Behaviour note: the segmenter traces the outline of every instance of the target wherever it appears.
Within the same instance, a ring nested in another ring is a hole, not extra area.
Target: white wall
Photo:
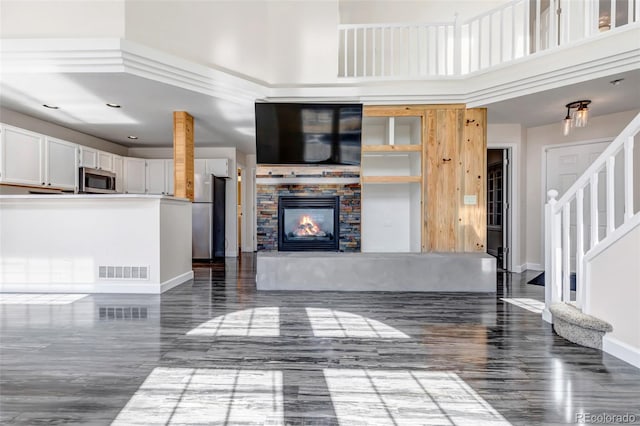
[[[268,19],[269,57],[272,73],[269,82],[275,84],[285,84],[316,83],[337,82],[338,62],[336,51],[337,42],[338,4],[337,0],[325,1],[312,0],[299,2],[285,1],[270,1]]]
[[[635,136],[634,145],[634,158],[633,162],[634,166],[634,211],[639,213],[640,209],[640,134]]]
[[[188,209],[177,203],[165,203],[160,210],[160,262],[159,266],[160,270],[160,282],[165,282],[192,269],[192,246],[191,242],[192,238],[192,210],[190,205]]]
[[[249,0],[245,1],[158,1],[126,1],[126,39],[174,54],[193,61],[249,77],[255,80],[276,84],[308,83],[334,81],[337,73],[337,56],[335,52],[338,18],[337,1],[306,1],[302,2]]]
[[[240,241],[240,247],[243,252],[251,252],[255,251],[256,228],[255,217],[255,179],[256,155],[247,155],[237,150],[237,163],[239,168],[242,168],[242,198],[241,202],[243,214],[241,224],[241,228],[242,241]]]
[[[269,63],[267,30],[269,22],[268,10],[269,2],[257,0],[236,1],[232,0],[206,1],[126,1],[126,39],[133,41],[200,63],[215,67],[234,71],[241,74],[264,80],[270,78],[270,70],[265,69],[265,64]]]
[[[452,22],[457,12],[460,20],[465,20],[478,15],[509,1],[510,0],[446,0],[433,1],[415,0],[398,0],[394,1],[384,0],[339,0],[340,24],[415,22],[413,23],[446,22]]]
[[[237,226],[237,161],[236,163],[237,152],[236,148],[195,147],[195,158],[225,158],[229,159],[229,178],[226,182],[226,195],[225,234],[226,238],[225,251],[227,257],[235,257],[238,255]],[[128,156],[149,159],[166,159],[173,158],[173,148],[129,148],[128,152]]]
[[[524,259],[525,241],[525,226],[527,218],[527,212],[525,207],[526,175],[526,168],[524,158],[526,139],[526,135],[522,126],[518,124],[487,124],[487,148],[507,148],[511,150],[512,187],[511,192],[511,214],[512,222],[510,227],[511,235],[511,271],[520,272],[527,269]]]
[[[525,258],[528,266],[534,265],[542,268],[544,265],[541,241],[543,232],[543,224],[542,217],[543,207],[546,200],[543,196],[542,181],[543,183],[542,172],[544,158],[543,153],[543,146],[550,145],[556,145],[608,138],[612,139],[616,137],[640,110],[633,110],[590,118],[588,126],[584,128],[576,128],[567,136],[563,136],[560,122],[538,127],[527,128],[525,157],[526,161],[526,198],[525,202],[526,210]]]
[[[634,230],[615,243],[590,262],[591,275],[590,290],[590,299],[587,303],[588,313],[610,323],[614,330],[605,337],[604,346],[605,351],[609,352],[626,360],[633,363],[632,359],[624,354],[630,349],[635,353],[635,365],[640,367],[640,261],[640,226],[637,226]]]
[[[415,205],[419,206],[419,199],[415,195],[411,184],[366,184],[362,186],[361,212],[361,227],[362,233],[361,248],[363,252],[403,252],[420,251],[420,244],[412,246],[417,240],[410,233],[420,227],[420,215],[415,215]]]
[[[66,1],[50,0],[46,1],[38,0],[1,0],[0,5],[0,37],[4,38],[73,37],[124,37],[125,31],[125,0],[102,0]]]
[[[0,108],[0,122],[35,132],[61,139],[71,142],[109,152],[120,155],[127,155],[128,148],[118,144],[67,128],[14,111],[4,108]]]

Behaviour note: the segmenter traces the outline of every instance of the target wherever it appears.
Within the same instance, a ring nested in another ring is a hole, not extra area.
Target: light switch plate
[[[477,195],[464,195],[463,200],[464,205],[477,205]]]

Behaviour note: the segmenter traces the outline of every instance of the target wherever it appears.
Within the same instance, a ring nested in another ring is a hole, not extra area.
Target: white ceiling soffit
[[[172,142],[171,112],[178,110],[189,111],[196,119],[196,146],[234,146],[246,153],[255,153],[254,106],[255,100],[324,102],[333,101],[355,101],[367,104],[434,103],[465,103],[471,107],[488,106],[490,122],[520,123],[525,126],[547,124],[557,120],[555,108],[575,98],[602,98],[601,114],[640,107],[631,84],[614,98],[598,94],[597,90],[610,90],[603,82],[623,75],[636,85],[640,68],[640,26],[611,32],[596,39],[541,53],[467,76],[430,80],[372,82],[355,79],[346,79],[337,84],[283,87],[271,85],[198,64],[123,39],[2,39],[0,103],[4,107],[128,146],[170,146]],[[41,104],[58,101],[48,99],[61,95],[75,105],[76,110],[43,111]],[[119,112],[105,112],[102,108],[106,102],[116,102],[124,106]],[[125,137],[134,133],[140,138],[134,142]],[[543,113],[552,106],[555,115]],[[598,104],[594,99],[594,116]],[[527,104],[526,114],[520,107]]]

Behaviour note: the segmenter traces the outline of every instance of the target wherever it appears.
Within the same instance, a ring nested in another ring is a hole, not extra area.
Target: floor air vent
[[[99,273],[98,278],[101,279],[130,280],[149,280],[148,270],[148,266],[99,266]]]

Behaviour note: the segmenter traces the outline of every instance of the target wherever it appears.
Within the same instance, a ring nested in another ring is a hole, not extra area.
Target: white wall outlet
[[[463,200],[464,205],[477,205],[477,195],[464,195]]]

